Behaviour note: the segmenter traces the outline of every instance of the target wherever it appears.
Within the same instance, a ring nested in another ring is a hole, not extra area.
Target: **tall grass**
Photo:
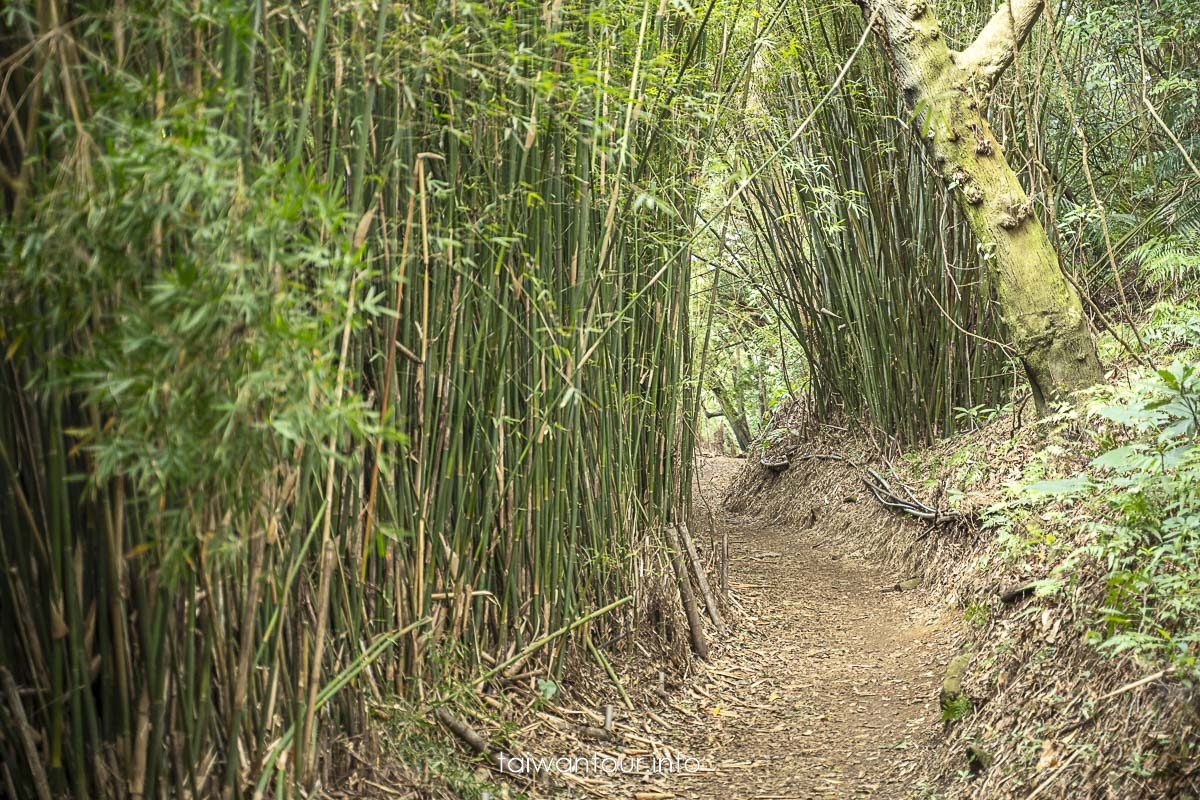
[[[975,408],[1000,405],[1012,380],[980,254],[950,195],[923,162],[919,143],[912,141],[902,103],[882,64],[863,55],[831,103],[816,105],[827,89],[822,83],[852,48],[862,22],[852,10],[832,15],[793,15],[793,41],[811,43],[811,47],[779,48],[773,63],[763,63],[756,94],[768,121],[748,131],[744,152],[750,164],[775,151],[815,107],[812,129],[796,139],[781,158],[749,184],[746,211],[766,286],[775,296],[784,321],[803,348],[809,364],[809,394],[819,418],[845,417],[863,422],[883,440],[914,444],[954,432]]]
[[[583,615],[631,595],[635,601],[550,644],[543,662],[556,673],[584,638],[602,642],[663,613],[663,525],[687,514],[691,448],[687,300],[698,117],[707,111],[695,72],[709,56],[701,16],[648,2],[493,4],[332,0],[279,5],[194,1],[70,4],[46,0],[6,10],[2,146],[4,173],[0,539],[2,781],[19,798],[286,795],[331,779],[367,722],[363,696],[399,691],[420,695],[473,665],[497,664]]]

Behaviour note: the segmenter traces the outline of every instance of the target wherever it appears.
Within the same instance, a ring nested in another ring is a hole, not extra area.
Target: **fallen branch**
[[[440,722],[457,737],[477,753],[483,756],[498,769],[500,769],[500,756],[491,750],[486,738],[467,723],[453,714],[444,707],[438,707],[435,711],[435,715]]]
[[[1034,592],[1037,586],[1037,582],[1030,582],[1009,588],[1001,592],[1000,599],[1002,603],[1010,603],[1022,598]]]
[[[889,482],[873,469],[864,468],[872,480],[863,477],[863,482],[879,502],[886,507],[929,521],[935,525],[962,520],[962,515],[956,511],[943,512],[920,501],[909,487],[897,480],[897,485],[903,489],[908,498],[907,500],[897,495]]]
[[[1132,690],[1156,681],[1174,672],[1174,667],[1169,667],[1125,685],[1102,696],[1099,700],[1101,702],[1108,700]]]
[[[1102,703],[1128,692],[1159,680],[1174,672],[1174,667],[1169,667],[1127,684],[1115,690],[1108,692],[1097,699],[1096,703]],[[1057,732],[1056,736],[1060,737],[1070,732],[1083,727],[1093,722],[1105,708],[1100,707],[1080,720],[1064,727]]]
[[[688,623],[692,647],[695,653],[703,660],[708,660],[708,649],[696,601],[682,556],[681,547],[673,526],[668,525],[665,530],[670,552],[670,560]]]
[[[679,533],[689,557],[697,582],[703,596],[708,613],[717,631],[718,636],[724,637],[726,629],[720,614],[717,601],[713,593],[697,550],[686,525],[680,524],[678,527]]]
[[[601,608],[535,641],[520,651],[483,674],[472,682],[472,686],[479,686],[516,663],[525,659],[550,642],[571,632],[590,621],[632,601],[633,597],[629,595]]]
[[[891,483],[876,471],[849,458],[836,454],[816,453],[797,456],[798,460],[827,460],[845,463],[868,476],[862,478],[863,482],[878,502],[887,508],[925,520],[935,526],[950,522],[958,522],[964,519],[961,513],[953,510],[945,511],[929,506],[917,498],[912,489],[893,476],[892,481],[903,491],[907,498],[899,496],[893,488]]]
[[[1026,800],[1034,800],[1060,776],[1076,759],[1080,755],[1085,752],[1085,748],[1081,747],[1070,754],[1060,765],[1056,770],[1032,791],[1026,798]]]
[[[765,451],[760,457],[760,465],[772,472],[778,474],[787,470],[790,466],[790,461],[785,453],[781,459],[767,460]]]
[[[537,716],[545,721],[558,731],[566,733],[576,733],[583,738],[592,740],[607,741],[615,741],[616,737],[613,732],[600,727],[584,724],[577,724],[560,717],[541,711],[536,711]]]

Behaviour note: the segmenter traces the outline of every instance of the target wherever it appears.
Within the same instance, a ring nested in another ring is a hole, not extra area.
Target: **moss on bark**
[[[1023,362],[1039,410],[1049,403],[1069,399],[1074,393],[1102,381],[1103,374],[1078,293],[1066,277],[1043,226],[1033,212],[1033,206],[983,115],[995,81],[1010,62],[1041,9],[1041,0],[1004,4],[973,44],[961,53],[949,50],[935,14],[923,0],[909,2],[864,0],[864,7],[877,21],[877,28],[924,141],[940,173],[952,187],[981,246],[1008,332]]]

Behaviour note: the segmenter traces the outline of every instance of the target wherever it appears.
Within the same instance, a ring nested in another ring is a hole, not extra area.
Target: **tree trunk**
[[[1066,277],[1043,226],[1033,212],[1033,205],[1006,159],[984,116],[997,77],[1007,68],[1041,12],[1043,0],[1018,0],[1003,4],[969,47],[959,53],[947,47],[934,11],[924,0],[860,0],[867,17],[875,19],[875,27],[926,145],[942,177],[950,183],[982,248],[987,268],[997,290],[1002,318],[1023,362],[1039,410],[1103,380],[1103,371],[1084,315],[1079,294]]]
[[[743,453],[748,451],[752,445],[752,439],[747,420],[739,411],[726,391],[717,383],[710,384],[710,389],[720,405],[728,425],[734,436],[739,448]]]

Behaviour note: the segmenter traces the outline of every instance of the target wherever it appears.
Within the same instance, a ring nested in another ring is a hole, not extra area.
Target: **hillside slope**
[[[1200,463],[1195,446],[1200,416],[1200,375],[1196,369],[1196,329],[1181,322],[1176,306],[1152,318],[1142,334],[1156,346],[1155,369],[1122,365],[1079,411],[1066,409],[1040,420],[1022,406],[979,413],[976,431],[888,460],[858,437],[807,421],[797,410],[778,415],[768,451],[752,458],[725,502],[730,509],[751,509],[777,523],[839,531],[843,548],[879,555],[941,596],[965,622],[957,666],[966,665],[960,692],[943,697],[944,728],[927,752],[918,796],[950,798],[1200,798],[1200,694],[1196,689],[1200,643]],[[888,524],[865,524],[881,505],[875,494],[894,507]]]

